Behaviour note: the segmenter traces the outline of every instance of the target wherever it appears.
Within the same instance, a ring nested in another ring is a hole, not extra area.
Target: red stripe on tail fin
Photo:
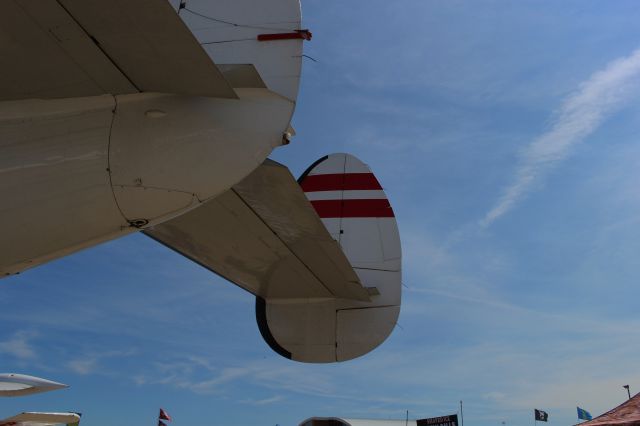
[[[382,188],[375,176],[371,173],[342,173],[338,174],[329,174],[307,175],[301,183],[301,186],[304,192],[328,191],[349,190],[381,190]]]
[[[393,211],[387,199],[352,199],[350,200],[313,200],[311,203],[318,214],[320,218],[356,218],[395,217]]]

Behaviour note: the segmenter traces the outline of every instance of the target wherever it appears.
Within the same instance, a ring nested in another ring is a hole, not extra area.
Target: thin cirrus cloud
[[[616,110],[621,107],[633,94],[638,85],[640,74],[640,48],[628,56],[609,62],[605,68],[592,74],[588,79],[581,84],[578,91],[566,98],[554,119],[554,123],[551,129],[534,140],[526,149],[514,180],[505,190],[499,200],[480,222],[481,227],[487,227],[514,207],[531,189],[534,184],[548,170],[563,160],[572,148],[592,133]]]
[[[31,342],[36,334],[28,331],[16,331],[12,337],[4,341],[0,341],[0,354],[6,354],[11,356],[20,360],[32,360],[37,358],[37,353]]]

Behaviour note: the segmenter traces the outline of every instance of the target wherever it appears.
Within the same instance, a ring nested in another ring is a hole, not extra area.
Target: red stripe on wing
[[[310,201],[320,218],[354,218],[377,217],[394,217],[394,213],[387,199],[351,199],[349,200],[314,200]]]
[[[301,186],[304,192],[330,191],[347,190],[383,190],[380,184],[372,173],[341,173],[337,174],[330,174],[310,175],[305,177],[301,184]]]

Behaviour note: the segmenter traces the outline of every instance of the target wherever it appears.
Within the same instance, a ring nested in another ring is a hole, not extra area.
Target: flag
[[[542,421],[547,422],[548,420],[548,413],[544,411],[536,409],[534,409],[534,414],[536,422],[537,421]]]
[[[579,407],[577,407],[577,411],[578,419],[587,420],[592,420],[592,417],[590,413],[583,409]]]
[[[158,418],[161,420],[165,420],[170,421],[172,420],[171,417],[164,409],[160,408],[160,410]]]

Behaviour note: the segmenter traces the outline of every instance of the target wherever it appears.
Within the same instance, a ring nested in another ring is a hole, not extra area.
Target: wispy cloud
[[[640,48],[628,56],[610,62],[604,69],[594,73],[580,85],[579,91],[567,97],[556,115],[551,129],[534,140],[525,151],[514,180],[506,189],[496,204],[480,222],[483,227],[488,226],[515,206],[532,188],[542,175],[565,158],[573,147],[595,131],[612,113],[623,105],[633,94],[638,85],[640,74]]]
[[[279,402],[285,399],[283,396],[279,395],[275,395],[275,396],[267,398],[261,399],[247,399],[240,401],[241,403],[258,406],[271,404]]]
[[[269,389],[292,391],[307,394],[331,394],[334,390],[325,376],[306,373],[304,366],[293,364],[282,365],[280,361],[256,361],[248,362],[243,365],[221,367],[199,356],[189,356],[169,362],[155,363],[154,377],[159,371],[161,378],[157,379],[152,377],[139,375],[133,379],[138,385],[161,384],[188,390],[197,394],[211,394],[220,393],[224,388],[232,383],[243,383],[250,382]]]
[[[73,360],[68,363],[68,367],[73,371],[78,374],[83,375],[87,375],[94,371],[97,365],[98,360],[95,356],[91,358],[77,359]]]
[[[20,360],[32,360],[37,358],[37,354],[33,346],[30,341],[35,337],[35,333],[26,331],[17,331],[12,337],[7,340],[0,342],[0,354],[8,354]]]
[[[68,368],[77,374],[82,375],[86,375],[93,374],[99,371],[104,373],[104,369],[100,366],[100,361],[109,358],[129,357],[137,352],[133,350],[129,350],[123,351],[115,350],[99,353],[90,353],[74,359],[67,363]]]

